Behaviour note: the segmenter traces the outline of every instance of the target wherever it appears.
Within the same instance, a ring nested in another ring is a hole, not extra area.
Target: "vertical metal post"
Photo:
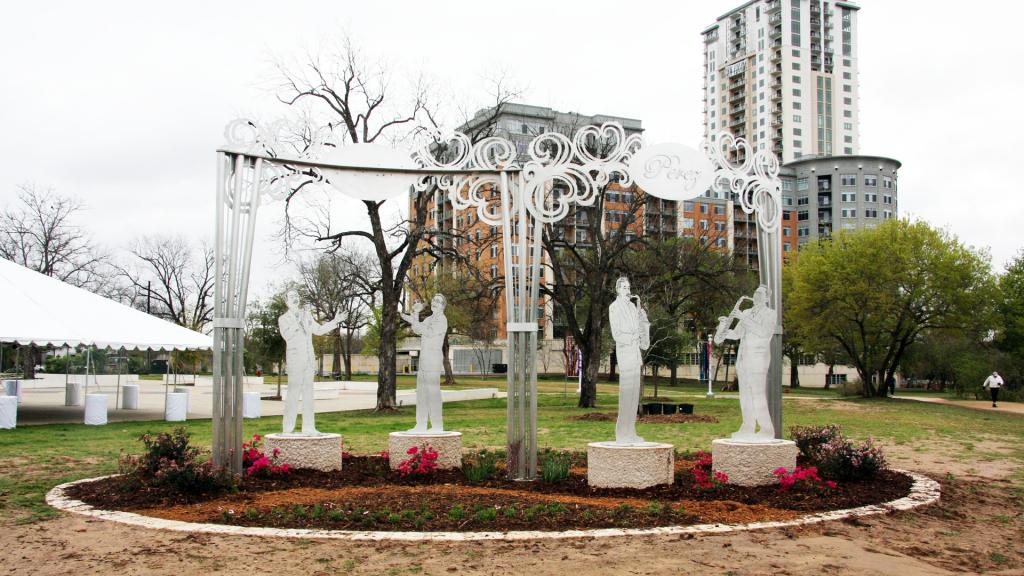
[[[510,478],[518,478],[518,469],[513,469],[511,464],[518,461],[518,449],[520,438],[517,425],[516,412],[517,393],[515,373],[518,360],[514,337],[514,333],[508,330],[508,324],[514,321],[514,308],[513,287],[514,281],[511,277],[512,263],[511,249],[512,245],[512,231],[510,213],[509,173],[502,172],[500,176],[500,206],[502,222],[503,263],[505,290],[504,288],[506,319],[506,337],[508,353],[507,386],[507,417],[506,436],[507,458],[510,465],[507,471]]]
[[[241,473],[241,454],[244,378],[243,354],[244,346],[244,320],[251,266],[252,250],[264,160],[251,159],[243,154],[219,153],[218,158],[218,174],[216,231],[214,329],[213,446],[214,463]]]
[[[224,269],[228,256],[225,252],[224,210],[226,202],[226,170],[230,165],[230,157],[224,153],[217,153],[217,180],[215,214],[215,274],[214,313],[212,411],[212,458],[215,466],[230,466],[230,458],[224,428],[225,405],[224,382],[224,354],[226,346],[226,328],[217,324],[217,319],[224,316],[225,295]]]
[[[770,347],[770,361],[766,391],[769,408],[776,438],[782,438],[782,296],[781,273],[781,226],[776,226],[774,232],[767,232],[757,223],[759,270],[760,282],[768,287],[771,294],[771,303],[777,315],[776,331],[771,340]],[[781,221],[781,212],[775,215]]]

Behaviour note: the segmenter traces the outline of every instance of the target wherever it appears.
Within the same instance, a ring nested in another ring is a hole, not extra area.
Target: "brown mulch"
[[[712,416],[677,413],[669,415],[645,415],[638,417],[638,422],[643,423],[663,424],[672,423],[689,423],[693,422],[708,423],[717,423],[718,419]],[[599,413],[595,412],[569,417],[570,420],[581,421],[614,421],[618,418],[616,414],[608,413]]]
[[[644,527],[701,523],[739,523],[788,519],[804,513],[847,508],[889,501],[906,495],[912,482],[908,476],[887,471],[871,481],[841,483],[838,488],[825,494],[796,491],[780,492],[776,486],[742,487],[727,484],[706,491],[693,484],[689,461],[678,460],[676,483],[647,489],[597,489],[587,486],[584,455],[577,455],[569,478],[561,482],[514,482],[500,477],[477,483],[468,482],[460,471],[441,471],[431,475],[401,478],[390,471],[380,457],[356,456],[346,460],[342,471],[328,473],[301,469],[285,476],[243,479],[237,493],[219,496],[193,495],[188,497],[118,477],[77,485],[68,490],[70,496],[100,508],[130,510],[153,516],[190,521],[297,528],[386,530],[551,530],[616,527]]]

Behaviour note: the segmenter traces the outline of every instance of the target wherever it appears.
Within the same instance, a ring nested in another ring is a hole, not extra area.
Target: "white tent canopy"
[[[98,348],[171,350],[208,349],[212,347],[211,337],[182,327],[24,267],[0,257],[0,341],[43,346],[93,346]]]

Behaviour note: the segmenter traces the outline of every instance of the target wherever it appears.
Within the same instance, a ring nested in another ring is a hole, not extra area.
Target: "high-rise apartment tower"
[[[784,164],[806,156],[854,155],[859,153],[858,120],[857,6],[851,3],[822,0],[752,0],[719,17],[715,23],[703,31],[705,62],[704,100],[705,134],[723,129],[746,139],[757,149],[771,149]]]

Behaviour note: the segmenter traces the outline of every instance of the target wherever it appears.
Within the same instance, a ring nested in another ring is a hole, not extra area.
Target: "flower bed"
[[[678,455],[675,483],[643,490],[590,488],[586,482],[585,455],[551,452],[541,455],[541,465],[568,466],[568,475],[548,474],[556,481],[514,482],[503,479],[503,463],[489,455],[467,454],[465,460],[479,466],[470,475],[456,470],[404,474],[390,470],[385,457],[349,455],[341,472],[294,470],[286,474],[252,475],[239,478],[236,491],[224,493],[184,494],[161,485],[139,484],[122,475],[70,486],[67,495],[99,508],[124,510],[167,519],[235,525],[342,530],[451,531],[561,530],[595,528],[638,528],[705,523],[738,523],[787,520],[804,514],[887,502],[907,495],[912,482],[907,475],[883,469],[872,479],[841,482],[826,491],[808,482],[751,488],[734,486],[714,474],[704,453]]]

